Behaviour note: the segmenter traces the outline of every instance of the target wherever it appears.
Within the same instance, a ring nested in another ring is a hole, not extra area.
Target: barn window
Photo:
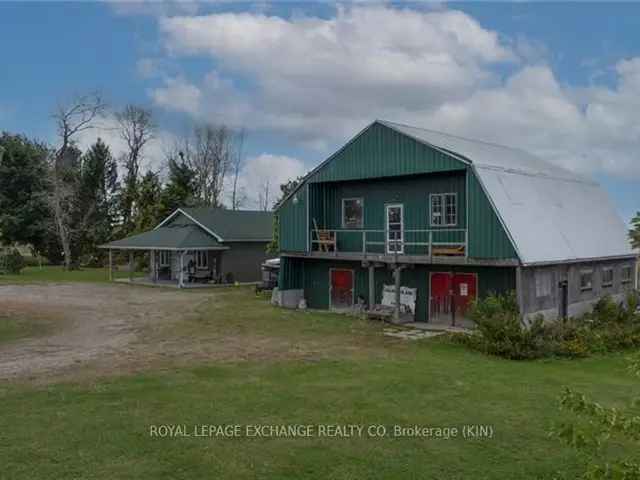
[[[160,251],[159,252],[159,265],[164,267],[165,266],[170,266],[171,252],[166,250],[162,250]]]
[[[431,202],[431,226],[455,226],[457,223],[457,195],[454,193],[446,193],[444,194],[433,194],[430,196]]]
[[[592,282],[593,270],[583,270],[581,271],[580,272],[580,289],[584,291],[587,290],[591,290],[592,288]]]
[[[535,277],[536,297],[540,298],[550,296],[551,292],[552,278],[551,273],[547,271],[535,271]]]
[[[202,269],[206,269],[208,266],[208,258],[207,251],[196,251],[196,267]]]
[[[632,266],[628,265],[626,265],[622,267],[621,274],[621,282],[624,283],[628,283],[632,281],[632,276],[633,270]]]
[[[602,287],[609,287],[613,285],[613,268],[609,267],[605,267],[602,271]]]
[[[363,198],[349,198],[342,200],[342,224],[343,228],[363,228]]]

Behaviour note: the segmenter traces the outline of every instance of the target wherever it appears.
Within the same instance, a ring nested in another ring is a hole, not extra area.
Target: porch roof
[[[188,225],[173,225],[161,227],[105,244],[100,246],[100,248],[111,249],[134,250],[224,250],[228,248],[217,242],[215,238],[198,226],[194,224]]]

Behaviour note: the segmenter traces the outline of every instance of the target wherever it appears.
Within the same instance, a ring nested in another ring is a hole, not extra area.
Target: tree
[[[631,221],[631,225],[632,227],[629,232],[629,237],[632,244],[632,248],[636,249],[640,249],[640,212],[639,210]]]
[[[143,107],[130,104],[116,114],[121,138],[126,142],[127,148],[122,160],[124,171],[123,182],[120,200],[120,205],[122,217],[122,228],[125,233],[129,233],[134,227],[134,210],[138,195],[138,187],[140,164],[143,157],[145,147],[154,135],[155,127],[150,110]]]
[[[209,124],[195,125],[191,135],[184,139],[182,153],[185,162],[194,173],[194,177],[197,199],[199,204],[216,208],[222,207],[222,193],[226,176],[228,172],[234,146],[234,140],[231,130],[224,125],[216,126]]]
[[[258,206],[260,210],[265,211],[270,210],[270,184],[268,178],[263,184],[260,191],[258,195]]]
[[[158,174],[149,170],[143,177],[140,182],[135,219],[135,229],[140,232],[154,228],[160,222],[161,218],[161,185]]]
[[[95,247],[111,240],[113,236],[113,229],[118,217],[117,198],[118,183],[117,176],[117,166],[108,146],[99,138],[96,142],[82,158],[81,176],[79,196],[84,225],[82,232],[82,254],[91,254],[95,258],[101,258],[103,253]]]
[[[586,471],[579,477],[571,476],[571,478],[581,478],[587,480],[640,480],[640,462],[637,455],[625,458],[616,455],[617,449],[613,447],[625,442],[637,445],[640,441],[640,418],[637,414],[637,399],[633,399],[628,408],[608,407],[594,401],[583,394],[566,387],[560,398],[560,408],[571,415],[571,419],[553,428],[551,434],[583,455],[586,465]],[[630,360],[629,371],[636,377],[640,377],[640,356],[636,354]],[[555,478],[566,478],[560,474]]]
[[[47,177],[47,161],[48,150],[46,146],[22,136],[3,133],[0,137],[0,150],[5,152],[0,158],[0,240],[6,244],[18,243],[30,245],[35,252],[42,253],[47,242],[48,228],[51,222],[47,199],[48,190]]]
[[[168,167],[169,173],[167,182],[162,191],[161,196],[161,200],[160,217],[164,218],[177,209],[181,207],[187,207],[195,205],[196,192],[193,172],[184,161],[183,159],[178,160],[173,156],[168,157]]]
[[[238,185],[239,176],[244,164],[243,151],[245,138],[246,134],[244,129],[241,129],[237,136],[237,148],[235,153],[232,158],[231,165],[232,182],[231,201],[231,209],[236,210],[242,206],[246,202],[247,198],[246,193],[242,187]]]
[[[94,93],[77,97],[68,103],[60,105],[53,115],[56,124],[59,143],[58,149],[53,153],[49,170],[50,190],[49,202],[55,221],[55,229],[58,235],[64,254],[64,260],[65,268],[69,270],[77,267],[79,263],[79,255],[81,250],[80,241],[82,234],[84,216],[80,211],[83,206],[79,201],[79,191],[81,183],[80,160],[80,153],[75,144],[75,137],[80,133],[95,127],[95,121],[106,112],[106,105],[99,94]]]

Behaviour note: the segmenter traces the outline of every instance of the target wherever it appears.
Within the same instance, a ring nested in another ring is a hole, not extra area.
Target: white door
[[[403,211],[403,204],[388,204],[386,207],[386,235],[387,253],[397,253],[401,254],[404,252]]]

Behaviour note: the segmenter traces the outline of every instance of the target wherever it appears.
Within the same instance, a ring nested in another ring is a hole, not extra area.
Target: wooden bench
[[[432,256],[465,256],[465,246],[459,246],[455,247],[451,246],[433,246],[432,249]]]

